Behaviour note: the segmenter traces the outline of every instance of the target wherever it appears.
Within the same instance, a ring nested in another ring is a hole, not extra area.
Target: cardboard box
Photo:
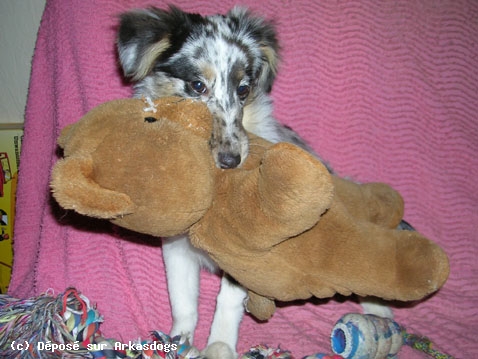
[[[22,124],[0,124],[0,162],[1,166],[0,175],[0,293],[6,293],[10,281],[13,258],[13,253],[12,246],[15,210],[15,200],[20,154],[23,135]]]

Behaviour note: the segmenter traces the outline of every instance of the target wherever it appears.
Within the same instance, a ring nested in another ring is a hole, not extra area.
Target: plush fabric
[[[474,1],[361,1],[333,2],[327,1],[261,2],[247,0],[240,2],[275,20],[283,48],[283,61],[273,93],[277,118],[295,128],[341,173],[363,181],[385,181],[397,188],[405,199],[405,218],[427,236],[443,247],[450,257],[451,272],[448,282],[435,296],[413,306],[398,305],[395,311],[397,321],[412,331],[429,336],[439,348],[461,357],[478,356],[478,346],[474,337],[478,327],[477,303],[478,203],[478,124],[476,110],[478,103],[478,4]],[[47,2],[34,55],[19,179],[14,245],[15,257],[10,294],[19,297],[32,296],[51,288],[58,292],[74,285],[97,304],[105,318],[104,335],[126,340],[147,335],[150,330],[170,330],[171,321],[160,246],[151,239],[115,229],[103,222],[67,215],[52,203],[48,185],[52,165],[58,158],[55,142],[61,128],[77,120],[91,108],[108,100],[130,96],[131,88],[120,76],[114,47],[116,14],[131,8],[150,5],[151,1],[109,0],[101,1],[83,0],[73,1],[54,0]],[[281,307],[268,323],[257,323],[247,315],[241,325],[238,351],[245,351],[252,345],[263,343],[290,349],[297,356],[328,350],[330,332],[334,322],[344,313],[361,310],[354,301],[337,298],[329,301],[304,302]],[[200,318],[196,335],[196,345],[205,346],[219,283],[217,276],[203,273],[200,301]],[[234,4],[229,0],[175,1],[183,9],[207,14],[225,11]],[[405,347],[402,358],[423,358]]]

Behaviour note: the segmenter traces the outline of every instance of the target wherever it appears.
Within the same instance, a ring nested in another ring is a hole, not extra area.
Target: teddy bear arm
[[[248,193],[254,193],[254,201],[247,200],[242,203],[244,219],[242,219],[243,227],[249,227],[247,243],[262,248],[268,248],[284,240],[301,233],[307,230],[317,223],[321,216],[331,204],[334,192],[331,178],[326,168],[312,156],[296,146],[286,143],[279,143],[269,148],[264,155],[262,162],[256,173],[258,179],[250,182],[251,188],[245,189]],[[239,196],[231,199],[231,203],[238,203],[242,200]],[[276,234],[276,239],[268,241],[263,238]],[[255,236],[262,231],[265,235]]]
[[[334,192],[330,176],[323,165],[304,151],[290,144],[280,143],[267,149],[259,167],[249,170],[236,170],[220,171],[216,183],[216,195],[212,205],[205,217],[192,230],[195,245],[211,253],[223,246],[234,247],[242,251],[267,250],[280,242],[305,231],[314,225],[330,204]]]

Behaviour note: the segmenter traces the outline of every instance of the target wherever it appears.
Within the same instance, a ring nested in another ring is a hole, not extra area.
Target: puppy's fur
[[[126,76],[134,82],[135,97],[147,96],[153,98],[174,95],[197,99],[205,102],[213,115],[214,121],[210,142],[212,154],[218,167],[229,168],[240,166],[248,154],[249,146],[245,130],[274,142],[291,142],[311,152],[311,148],[292,130],[279,124],[272,116],[272,104],[269,95],[276,75],[279,58],[279,46],[273,25],[243,8],[236,7],[225,15],[202,16],[186,13],[173,6],[166,10],[154,8],[134,11],[121,15],[117,46],[121,64]],[[206,254],[192,247],[186,235],[163,240],[163,251],[173,318],[172,335],[185,334],[192,340],[197,320],[197,304],[200,266],[216,271],[216,266]],[[227,277],[223,277],[208,344],[224,342],[234,351],[236,346],[239,326],[243,313],[243,303],[246,298],[246,291],[232,282]]]

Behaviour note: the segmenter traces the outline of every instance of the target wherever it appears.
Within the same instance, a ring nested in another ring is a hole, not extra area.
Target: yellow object
[[[10,281],[13,258],[12,244],[14,223],[16,187],[17,183],[20,153],[23,134],[22,124],[0,124],[0,161],[1,165],[0,178],[0,293],[6,293]]]

